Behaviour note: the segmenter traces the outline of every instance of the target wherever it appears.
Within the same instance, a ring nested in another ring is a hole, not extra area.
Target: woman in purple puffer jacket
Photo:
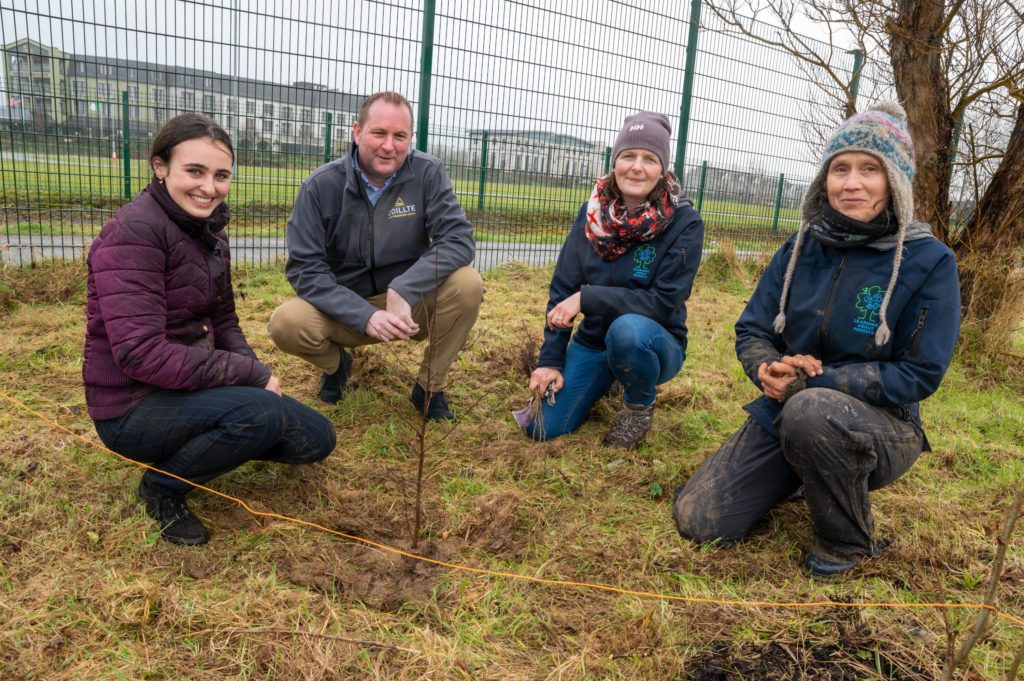
[[[230,216],[225,200],[232,180],[233,148],[228,134],[210,118],[190,112],[169,120],[154,137],[150,158],[154,180],[105,225],[89,251],[87,326],[83,371],[88,409],[102,442],[112,450],[177,477],[146,470],[137,489],[149,515],[160,524],[163,538],[176,544],[194,545],[206,543],[209,533],[184,500],[193,483],[204,483],[254,459],[294,464],[322,461],[334,449],[336,434],[331,422],[314,410],[285,395],[270,367],[260,362],[244,338],[234,307],[228,243],[224,230]]]

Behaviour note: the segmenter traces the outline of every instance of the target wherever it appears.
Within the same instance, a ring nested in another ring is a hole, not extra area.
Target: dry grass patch
[[[251,515],[229,500],[198,492],[192,505],[213,530],[211,544],[195,550],[161,542],[133,494],[138,470],[4,402],[0,421],[0,679],[182,679],[544,679],[935,678],[940,668],[947,634],[935,610],[823,607],[796,609],[714,603],[680,603],[450,570],[282,521]],[[672,491],[739,425],[753,390],[734,359],[732,328],[755,278],[711,262],[689,303],[690,346],[684,372],[660,389],[654,432],[647,446],[632,454],[609,451],[598,446],[620,398],[603,399],[580,431],[550,443],[530,443],[514,428],[509,411],[525,403],[529,361],[539,343],[550,271],[511,267],[486,275],[486,302],[471,343],[453,369],[449,396],[462,421],[456,428],[428,425],[423,536],[417,551],[436,560],[547,579],[595,582],[698,599],[925,603],[939,598],[938,579],[951,601],[978,603],[1008,494],[1024,479],[1019,447],[1024,429],[1024,409],[1015,383],[975,384],[960,364],[924,411],[934,449],[902,481],[872,495],[880,532],[896,539],[889,551],[833,585],[803,577],[798,566],[811,529],[801,503],[782,504],[735,550],[680,541],[669,515]],[[290,294],[280,272],[254,269],[236,272],[241,323],[260,356],[273,364],[287,391],[323,410],[339,428],[339,447],[323,465],[296,469],[256,461],[211,484],[215,489],[244,499],[256,510],[288,514],[370,541],[409,549],[416,462],[415,415],[407,399],[423,346],[359,348],[353,374],[356,389],[335,407],[313,403],[318,374],[311,366],[275,351],[264,330],[268,312]],[[81,396],[80,357],[84,319],[80,297],[46,296],[41,303],[22,298],[9,311],[0,340],[1,389],[91,442],[96,439]],[[1001,678],[1024,631],[997,620],[970,658],[970,678]],[[1001,606],[1020,617],[1024,600],[1024,558],[1018,538],[1011,547],[999,595]],[[970,611],[952,613],[958,631],[974,620]]]

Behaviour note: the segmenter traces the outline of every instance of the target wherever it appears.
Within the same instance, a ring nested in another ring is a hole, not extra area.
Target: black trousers
[[[751,418],[713,455],[706,460],[685,485],[676,491],[673,511],[679,533],[690,540],[735,542],[745,537],[752,525],[801,486],[812,517],[816,551],[840,558],[873,554],[874,522],[867,493],[897,480],[912,466],[926,444],[921,429],[884,409],[867,404],[844,393],[830,389],[812,388],[798,392],[786,402],[776,423],[780,438],[775,438]]]
[[[333,424],[318,412],[286,395],[279,396],[263,388],[239,386],[225,386],[195,391],[160,390],[147,396],[128,413],[119,418],[95,422],[96,430],[104,444],[115,452],[200,484],[224,474],[251,460],[261,459],[290,464],[312,463],[326,458],[335,448],[336,436]],[[191,485],[148,469],[143,475],[144,485],[170,495],[185,495],[192,489]]]

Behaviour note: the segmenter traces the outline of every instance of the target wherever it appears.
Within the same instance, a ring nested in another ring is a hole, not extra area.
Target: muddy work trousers
[[[676,491],[673,510],[678,530],[684,537],[703,542],[713,541],[734,542],[744,538],[751,527],[773,507],[793,495],[801,485],[813,521],[816,551],[841,558],[871,555],[875,548],[873,540],[874,524],[867,493],[897,480],[913,465],[925,445],[923,433],[917,426],[884,410],[837,391],[811,387],[795,394],[784,406],[776,422],[779,438],[773,437],[751,417],[717,452],[704,462],[685,485]]]

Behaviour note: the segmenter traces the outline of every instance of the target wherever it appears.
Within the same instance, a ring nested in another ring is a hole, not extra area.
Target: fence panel
[[[675,0],[623,2],[578,0],[479,2],[436,0],[430,58],[424,58],[422,3],[414,0],[291,2],[287,0],[214,0],[170,3],[159,0],[89,0],[82,2],[12,0],[0,8],[5,104],[0,109],[0,184],[5,262],[25,263],[48,257],[77,257],[106,219],[149,181],[148,148],[160,123],[182,111],[200,111],[215,117],[233,136],[237,165],[231,196],[233,248],[239,261],[265,262],[282,257],[287,216],[302,179],[327,159],[349,152],[351,124],[365,95],[384,89],[400,90],[415,103],[420,92],[430,92],[426,148],[445,160],[462,204],[476,227],[480,268],[511,260],[545,262],[552,259],[596,177],[608,171],[611,145],[625,115],[644,108],[668,114],[673,126],[673,150],[680,126],[690,7]],[[742,252],[770,252],[798,224],[798,201],[814,166],[814,130],[833,128],[841,114],[793,57],[730,31],[705,10],[699,34],[683,184],[700,202],[711,247],[728,239]],[[837,71],[851,70],[853,57],[837,49],[830,51]],[[421,89],[421,67],[429,69],[430,90]]]

